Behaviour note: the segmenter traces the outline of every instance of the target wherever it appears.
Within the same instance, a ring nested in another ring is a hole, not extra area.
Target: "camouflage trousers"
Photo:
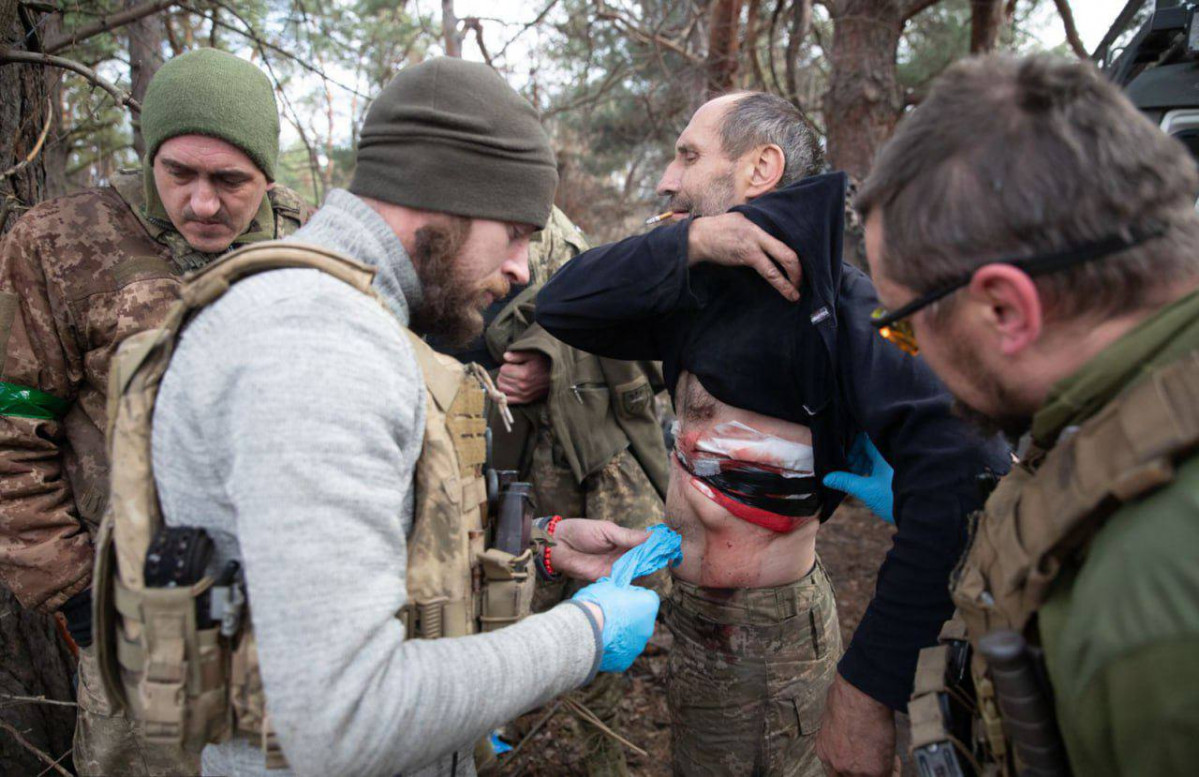
[[[675,580],[665,608],[665,621],[675,638],[668,662],[667,701],[671,716],[673,774],[688,777],[823,777],[824,772],[815,752],[815,737],[842,647],[832,586],[820,561],[801,581],[777,587],[754,589],[710,589]]]
[[[623,451],[598,472],[590,476],[580,485],[565,462],[555,457],[552,436],[543,433],[533,450],[531,469],[528,476],[533,485],[539,511],[571,517],[584,517],[611,521],[625,527],[646,528],[662,521],[664,517],[663,502],[640,466],[629,451]],[[607,726],[619,731],[619,704],[627,692],[627,679],[620,674],[601,673],[587,686],[574,692],[574,699],[592,712]],[[595,727],[580,719],[584,737],[584,768],[589,777],[622,777],[628,774],[622,746]],[[534,597],[533,612],[543,612],[571,596],[587,583],[571,580],[562,580],[555,583],[539,583]],[[670,579],[662,573],[646,580],[656,589]]]
[[[93,647],[80,648],[78,668],[79,678],[77,696],[78,712],[72,757],[79,777],[187,777],[200,774],[199,756],[174,749],[149,746],[143,740],[137,723],[129,719],[109,702],[103,688]]]

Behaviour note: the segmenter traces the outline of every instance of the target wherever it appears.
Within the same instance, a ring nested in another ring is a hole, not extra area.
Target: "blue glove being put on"
[[[866,434],[862,433],[856,439],[849,455],[850,472],[838,471],[827,474],[822,481],[827,488],[842,491],[855,497],[865,504],[876,516],[889,523],[894,523],[892,482],[894,470],[885,460]]]
[[[681,536],[664,525],[658,525],[650,529],[651,537],[614,562],[610,575],[580,590],[573,598],[580,602],[590,602],[600,607],[604,615],[602,634],[603,652],[599,670],[609,672],[624,672],[644,649],[652,634],[660,602],[656,592],[630,584],[632,580],[652,573],[671,563],[677,564],[682,559]]]

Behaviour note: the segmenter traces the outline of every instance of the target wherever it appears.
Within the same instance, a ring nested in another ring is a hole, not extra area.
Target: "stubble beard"
[[[727,212],[735,203],[735,185],[733,171],[730,170],[724,174],[716,177],[695,194],[680,192],[671,197],[668,208],[678,211],[686,211],[695,217],[715,216]]]
[[[984,411],[955,396],[952,408],[954,415],[975,427],[987,438],[1001,433],[1010,441],[1015,442],[1031,428],[1031,416],[1014,410],[1020,406],[1018,401],[1002,383],[988,375],[977,353],[963,339],[953,338],[953,359],[970,382],[981,387],[989,394],[990,404],[1001,411]]]
[[[483,333],[483,311],[487,306],[489,293],[497,300],[507,296],[510,286],[505,280],[491,281],[480,284],[469,277],[459,258],[470,232],[471,220],[451,215],[444,223],[426,225],[416,230],[413,260],[422,288],[422,301],[411,314],[412,328],[420,334],[439,336],[450,348],[464,347]]]

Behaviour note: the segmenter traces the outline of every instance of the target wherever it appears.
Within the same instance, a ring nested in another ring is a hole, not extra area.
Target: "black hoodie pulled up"
[[[903,709],[910,694],[918,650],[934,643],[942,622],[952,613],[947,580],[965,545],[967,515],[982,505],[978,475],[1008,471],[1007,449],[999,440],[985,441],[950,412],[951,397],[923,361],[905,354],[878,336],[869,323],[878,300],[868,276],[840,260],[846,179],[842,172],[813,177],[734,208],[798,253],[803,271],[799,302],[788,302],[752,269],[686,264],[688,221],[588,251],[563,267],[538,295],[536,321],[556,337],[577,348],[612,358],[662,360],[668,388],[675,389],[681,371],[692,372],[711,395],[729,405],[810,426],[818,476],[847,467],[847,455],[855,436],[865,431],[894,469],[894,513],[898,529],[893,546],[879,572],[876,593],[838,669],[847,681],[893,709]],[[823,518],[828,519],[844,495],[825,490]]]

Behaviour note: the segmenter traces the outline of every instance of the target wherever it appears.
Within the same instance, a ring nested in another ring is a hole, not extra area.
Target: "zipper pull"
[[[579,404],[584,404],[583,400],[580,393],[578,384],[571,385],[571,390]]]

